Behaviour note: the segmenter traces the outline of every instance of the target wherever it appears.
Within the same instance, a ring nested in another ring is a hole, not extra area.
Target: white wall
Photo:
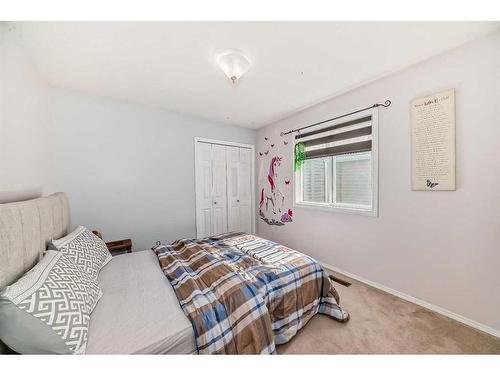
[[[132,238],[136,249],[150,248],[158,240],[169,242],[184,237],[195,237],[194,136],[251,144],[255,143],[255,131],[248,129],[218,124],[169,112],[105,98],[95,97],[59,89],[51,89],[53,116],[51,130],[53,143],[51,148],[55,178],[54,191],[65,191],[69,195],[73,225],[80,224],[101,230],[106,240]]]
[[[132,238],[136,249],[151,247],[156,240],[170,241],[183,237],[195,237],[194,154],[194,136],[254,144],[255,131],[247,129],[218,124],[161,110],[49,87],[21,48],[17,36],[10,23],[0,23],[0,202],[27,199],[60,191],[67,192],[70,202],[72,224],[101,229],[106,240]]]
[[[294,208],[293,222],[282,227],[270,226],[259,219],[257,231],[259,235],[272,239],[309,254],[326,263],[454,312],[500,331],[500,81],[500,33],[465,46],[321,104],[260,130],[257,136],[257,166],[263,162],[258,153],[269,149],[263,137],[269,138],[280,147],[270,153],[285,155],[284,179],[292,178],[293,142],[285,147],[279,136],[280,132],[318,121],[389,99],[394,103],[390,108],[380,110],[379,131],[379,217],[375,218],[300,208]],[[448,88],[456,88],[456,118],[457,190],[453,192],[430,192],[410,191],[410,146],[409,103],[413,98]],[[259,187],[263,187],[266,165],[259,177]],[[291,187],[286,190],[288,205],[292,205]]]
[[[49,137],[45,130],[49,121],[47,86],[32,65],[30,60],[17,45],[15,36],[8,23],[0,23],[0,202],[19,200],[41,195],[47,192],[47,185],[50,180],[50,162],[47,154]]]

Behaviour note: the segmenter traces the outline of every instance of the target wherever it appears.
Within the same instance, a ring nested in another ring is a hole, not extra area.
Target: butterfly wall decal
[[[285,146],[288,145],[289,142],[285,141],[283,141]]]
[[[274,147],[274,144],[271,144],[271,147]]]
[[[290,184],[290,180],[285,180],[285,184],[288,185]]]
[[[431,189],[437,186],[440,183],[436,183],[432,182],[428,179],[427,180],[427,187],[431,188]]]
[[[263,156],[263,153],[261,152],[258,153],[260,154],[258,155]]]
[[[265,138],[266,142],[268,139],[266,136]]]
[[[264,152],[265,155],[268,155],[269,153],[269,151]]]

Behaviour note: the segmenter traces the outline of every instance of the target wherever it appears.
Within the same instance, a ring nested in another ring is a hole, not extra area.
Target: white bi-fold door
[[[252,218],[251,205],[252,201],[251,196],[252,192],[251,165],[253,156],[250,149],[238,147],[227,147],[226,151],[227,163],[227,180],[228,224],[228,231],[240,231],[252,233]]]
[[[204,237],[219,233],[227,232],[227,206],[226,167],[226,146],[199,142],[196,145],[196,207],[197,237]]]
[[[243,231],[249,233],[253,233],[253,180],[252,176],[253,170],[253,149],[249,147],[239,147],[233,144],[228,145],[195,139],[196,157],[195,169],[196,177],[196,219],[197,237],[201,238],[230,231]]]

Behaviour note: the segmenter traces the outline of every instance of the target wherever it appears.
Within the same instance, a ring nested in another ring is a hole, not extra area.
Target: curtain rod
[[[335,120],[354,114],[364,111],[368,109],[374,108],[382,106],[383,107],[388,107],[392,104],[391,100],[386,100],[383,104],[381,103],[377,103],[372,106],[361,109],[345,114],[316,123],[312,124],[299,128],[290,130],[286,132],[282,132],[281,131],[280,136],[282,136],[290,134],[294,132],[298,132],[305,129],[322,124]]]

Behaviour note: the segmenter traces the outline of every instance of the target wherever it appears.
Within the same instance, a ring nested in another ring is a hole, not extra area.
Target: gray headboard
[[[47,197],[18,202],[0,204],[0,290],[15,281],[36,264],[46,249],[49,240],[59,238],[67,234],[70,229],[69,206],[67,197],[65,193],[56,193]]]

